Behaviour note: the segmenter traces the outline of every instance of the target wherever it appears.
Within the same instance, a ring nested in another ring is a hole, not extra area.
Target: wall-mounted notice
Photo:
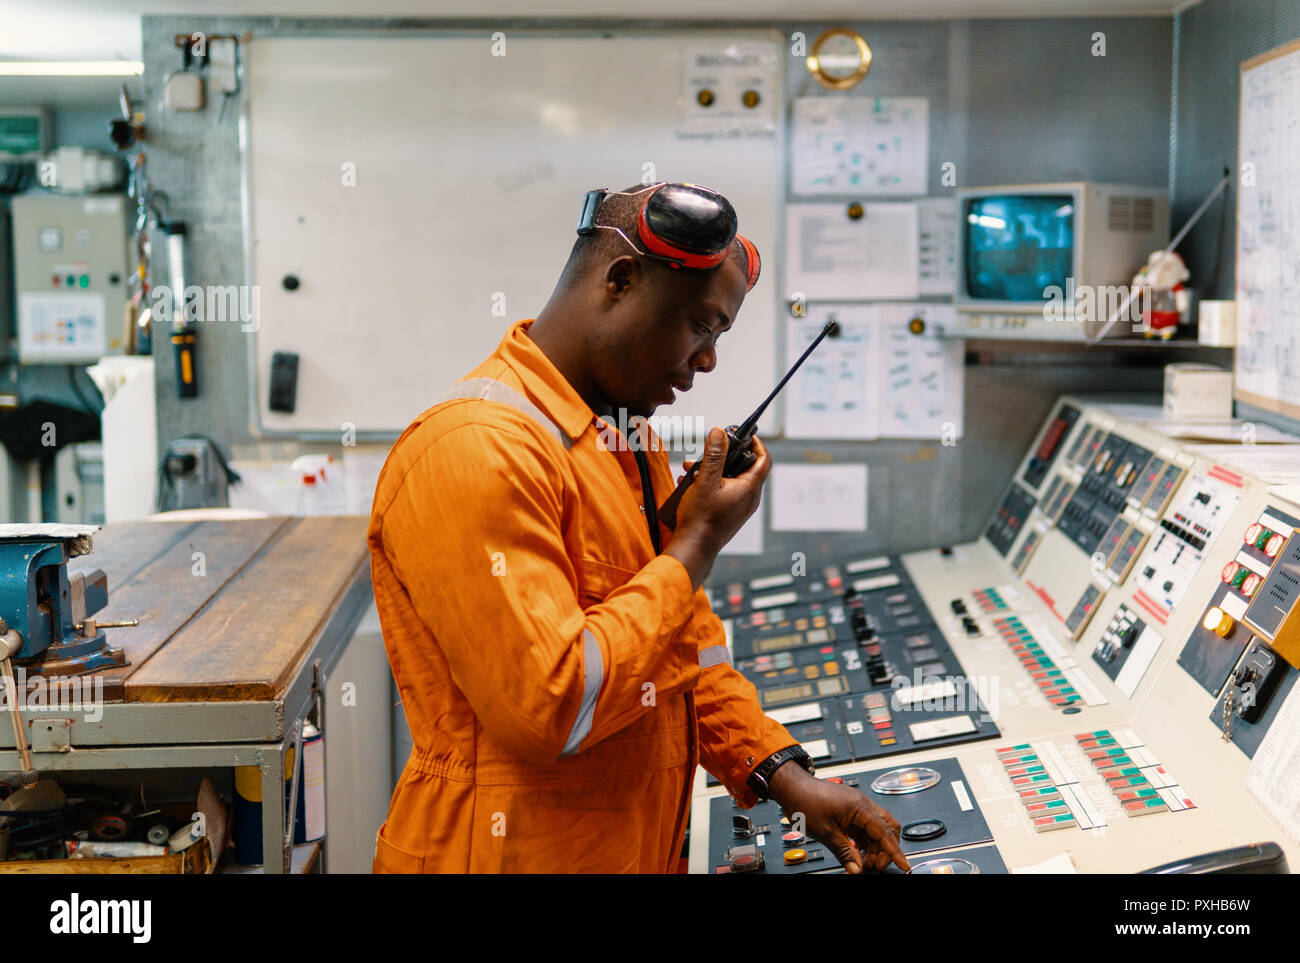
[[[924,195],[927,191],[928,153],[928,101],[924,98],[893,98],[838,96],[820,96],[795,99],[793,109],[792,161],[791,165],[792,193],[803,195],[846,194],[854,195]]]
[[[103,294],[54,292],[50,293],[22,293],[18,299],[18,328],[20,357],[25,361],[73,361],[99,358],[106,353],[106,299]]]
[[[811,304],[806,318],[787,321],[786,360],[792,363],[831,317],[841,324],[841,336],[825,340],[792,379],[785,392],[785,435],[791,438],[867,440],[878,438],[934,438],[954,442],[963,435],[964,405],[964,340],[934,338],[936,329],[953,324],[954,308],[947,303],[884,303],[868,304]],[[911,330],[914,321],[920,320],[923,331],[918,335]]]
[[[779,88],[774,87],[771,79],[780,67],[778,52],[771,44],[738,42],[720,45],[687,47],[684,60],[685,99],[684,129],[687,135],[711,132],[732,135],[736,132],[764,134],[770,139],[776,127],[776,111],[780,103]]]
[[[875,305],[810,305],[805,319],[791,319],[787,325],[786,357],[792,364],[829,320],[834,317],[840,327],[839,336],[824,340],[794,376],[785,391],[785,434],[789,437],[869,440],[878,437],[880,428],[879,379],[879,321]]]
[[[957,273],[956,266],[958,242],[956,200],[948,198],[931,198],[917,202],[918,216],[918,290],[921,295],[954,295]]]
[[[884,396],[881,413],[881,436],[903,438],[937,438],[953,443],[963,432],[964,410],[964,341],[913,334],[909,327],[914,319],[920,319],[928,332],[938,326],[951,327],[954,321],[954,309],[950,304],[882,304],[877,306],[882,320],[881,356],[884,373]]]
[[[772,510],[771,527],[773,531],[865,531],[867,522],[867,466],[862,464],[824,465],[778,464],[773,467],[770,485]]]
[[[848,300],[913,299],[918,296],[918,225],[916,204],[907,203],[862,204],[859,217],[850,217],[850,204],[789,204],[787,214],[786,292],[802,292],[808,300]]]

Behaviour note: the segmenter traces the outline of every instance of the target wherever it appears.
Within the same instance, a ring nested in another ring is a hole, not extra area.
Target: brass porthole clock
[[[835,90],[846,90],[855,86],[866,76],[871,66],[872,52],[865,39],[857,32],[848,28],[835,28],[826,31],[816,38],[806,62],[808,69],[824,87]]]

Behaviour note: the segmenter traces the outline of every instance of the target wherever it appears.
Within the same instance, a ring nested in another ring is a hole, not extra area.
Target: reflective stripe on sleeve
[[[573,755],[590,732],[593,724],[595,706],[604,678],[603,658],[597,641],[590,630],[584,630],[583,636],[584,642],[584,686],[581,704],[562,753],[564,757]]]
[[[724,664],[731,664],[731,657],[725,644],[715,644],[699,650],[699,664],[702,669]]]

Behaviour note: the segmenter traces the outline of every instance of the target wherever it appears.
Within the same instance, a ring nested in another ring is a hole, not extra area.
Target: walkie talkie
[[[765,410],[812,352],[828,335],[835,336],[838,332],[839,326],[835,320],[831,319],[767,397],[742,424],[729,426],[725,429],[728,440],[728,447],[722,474],[724,478],[736,477],[750,468],[757,458],[751,447],[758,422]],[[678,505],[685,492],[695,480],[702,463],[702,458],[696,460],[673,492],[658,510],[658,520],[671,530],[675,528]]]

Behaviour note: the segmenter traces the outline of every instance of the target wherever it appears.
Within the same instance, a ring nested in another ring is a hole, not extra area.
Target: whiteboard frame
[[[1242,111],[1246,93],[1245,77],[1248,72],[1282,57],[1300,53],[1300,38],[1242,61],[1239,66],[1238,129],[1236,166],[1240,170],[1243,154],[1244,127],[1242,123]],[[1234,401],[1250,405],[1269,413],[1292,419],[1300,419],[1300,404],[1290,403],[1280,398],[1273,398],[1244,390],[1237,377],[1238,341],[1234,349],[1234,374],[1233,391]],[[1234,301],[1239,277],[1241,242],[1240,227],[1235,236],[1234,265]],[[1236,224],[1240,224],[1241,193],[1238,189],[1236,197]]]
[[[773,141],[775,170],[772,180],[773,243],[770,263],[763,266],[773,274],[773,367],[770,375],[773,386],[785,371],[784,345],[788,304],[781,287],[785,248],[786,181],[788,172],[789,103],[787,73],[783,62],[774,75],[780,98]],[[238,132],[244,283],[252,285],[254,277],[254,254],[253,185],[251,139],[252,57],[243,52],[240,58],[241,99]],[[260,38],[329,39],[363,38],[367,40],[429,38],[471,39],[484,37],[485,28],[404,27],[399,29],[349,27],[339,28],[273,28],[244,31],[239,42],[246,48]],[[263,425],[261,415],[258,339],[262,331],[260,321],[246,345],[248,431],[256,440],[340,443],[338,430],[273,428]],[[689,44],[692,27],[639,28],[614,22],[609,27],[591,26],[546,28],[518,26],[504,20],[498,28],[533,38],[579,39],[625,36],[641,39],[673,38]],[[785,50],[785,36],[775,26],[720,24],[711,29],[735,29],[738,40],[766,40]],[[402,434],[405,428],[355,430],[356,443],[393,443]],[[763,433],[766,438],[784,438],[784,397],[780,397],[769,408],[763,420],[771,419],[771,428]],[[736,412],[737,423],[750,412]]]

